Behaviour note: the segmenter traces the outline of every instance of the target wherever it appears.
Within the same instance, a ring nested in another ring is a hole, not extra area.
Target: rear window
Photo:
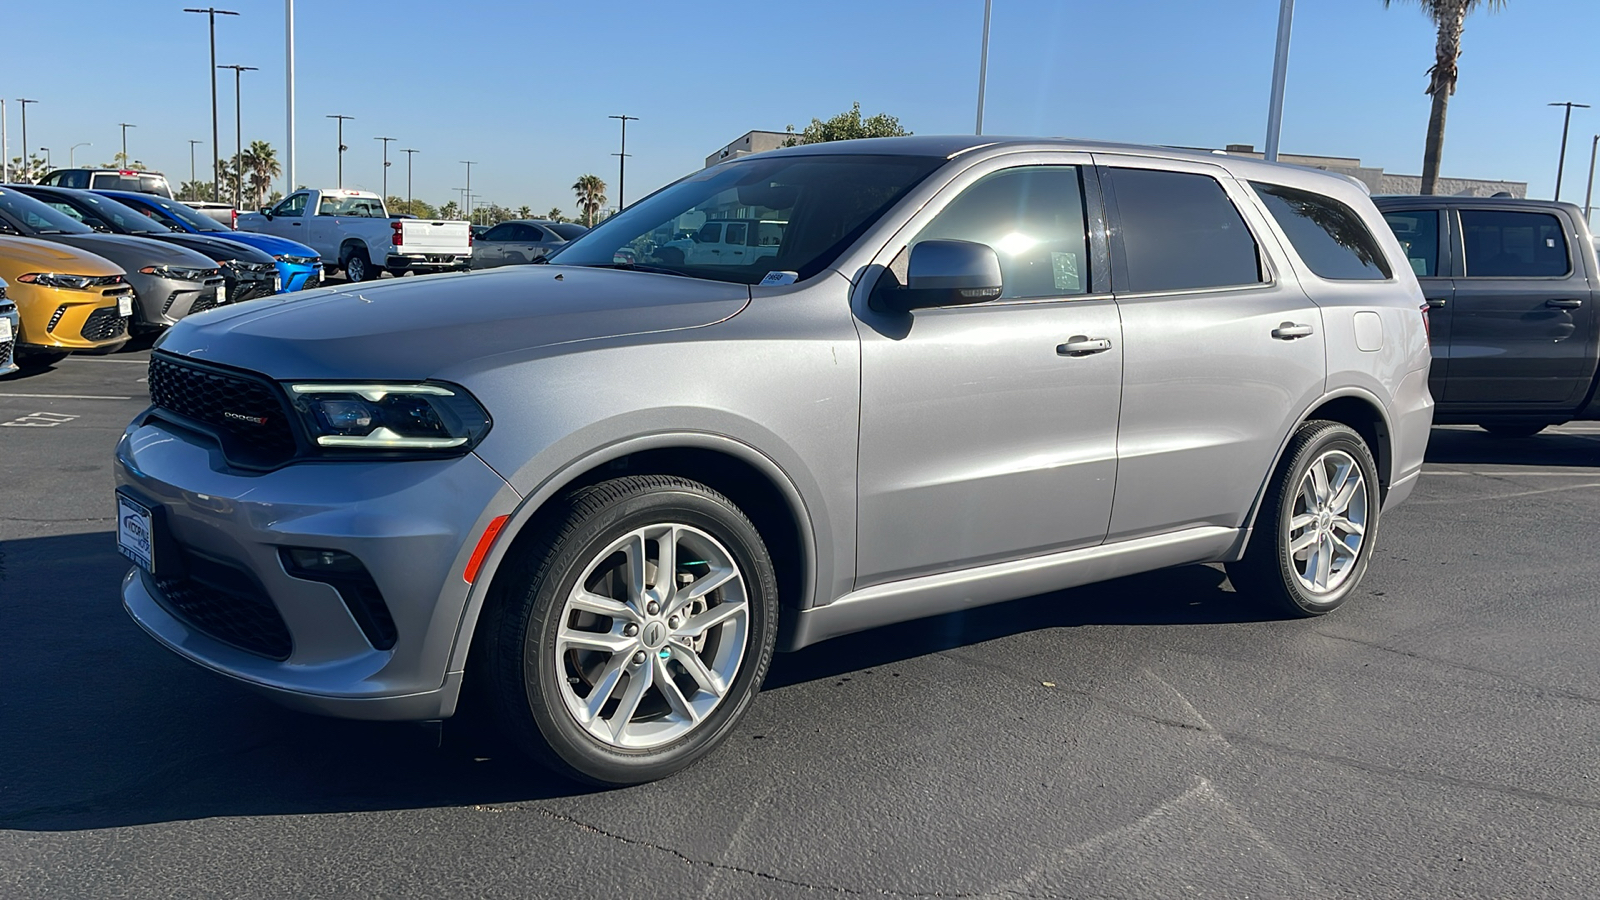
[[[1328,197],[1279,185],[1251,183],[1303,262],[1319,277],[1334,280],[1384,280],[1391,277],[1392,272],[1375,240],[1359,216],[1345,204]]]
[[[1413,272],[1417,277],[1436,277],[1439,273],[1440,242],[1439,213],[1433,210],[1386,212],[1384,216],[1385,220],[1404,250]]]
[[[1568,247],[1560,219],[1552,214],[1532,212],[1464,209],[1459,212],[1463,234],[1465,273],[1466,277],[1557,277],[1566,275],[1570,270]]]
[[[1155,170],[1112,168],[1112,174],[1128,283],[1118,291],[1137,293],[1188,290],[1258,284],[1262,279],[1258,246],[1242,218],[1217,179],[1205,175]]]
[[[92,178],[92,190],[117,190],[157,195],[169,199],[173,198],[165,176],[143,173],[127,174],[117,173],[95,173]],[[69,185],[65,183],[61,186],[71,186],[76,187],[81,185]]]
[[[544,226],[565,240],[573,240],[590,230],[584,226],[566,223],[554,223],[546,226]]]

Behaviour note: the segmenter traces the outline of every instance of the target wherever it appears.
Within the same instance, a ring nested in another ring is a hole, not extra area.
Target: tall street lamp
[[[1591,163],[1589,169],[1589,176],[1584,208],[1584,212],[1586,223],[1588,222],[1592,206],[1592,201],[1596,163],[1596,155],[1600,150],[1600,134],[1596,134],[1593,139],[1591,151]]]
[[[1270,162],[1277,161],[1281,131],[1284,99],[1292,26],[1294,0],[1281,0],[1272,81],[1270,93],[1268,127],[1263,159]]]
[[[242,206],[242,134],[240,100],[241,96],[240,79],[243,71],[255,71],[259,68],[239,65],[223,65],[218,68],[235,70],[236,81],[236,155],[234,161],[235,186],[234,201],[235,206]]]
[[[464,160],[459,162],[465,163],[466,169],[466,184],[465,191],[466,217],[469,222],[471,221],[471,209],[472,199],[470,175],[471,173],[471,167],[478,161],[470,161]]]
[[[379,140],[383,142],[383,162],[382,185],[382,192],[381,197],[387,205],[387,170],[390,166],[387,156],[387,144],[398,139],[390,137],[375,137],[374,140]]]
[[[92,146],[92,142],[81,142],[71,146],[69,149],[69,168],[75,167],[75,149],[79,146]]]
[[[354,116],[336,114],[324,116],[338,120],[337,169],[337,187],[342,188],[342,157],[347,148],[343,143],[342,138],[342,129],[343,121],[348,120],[353,120]]]
[[[415,153],[420,151],[413,149],[402,149],[402,152],[407,153],[407,213],[414,213],[412,195],[412,160]]]
[[[26,129],[26,112],[28,104],[35,104],[40,101],[31,99],[17,98],[21,106],[22,171],[31,174],[30,158],[28,152]]]
[[[50,148],[42,145],[39,149],[46,154],[46,167],[47,171],[53,168],[53,165],[51,161]]]
[[[613,115],[608,118],[621,120],[621,152],[616,154],[619,158],[618,203],[619,210],[625,206],[624,196],[625,180],[625,169],[626,159],[629,155],[626,151],[626,123],[631,120],[635,121],[639,118],[626,115]]]
[[[219,147],[217,102],[215,36],[215,15],[239,16],[238,12],[217,9],[209,7],[204,9],[186,8],[184,12],[208,15],[210,36],[210,56],[211,68],[210,72],[213,137],[211,146],[215,148]],[[213,160],[213,201],[219,201],[220,181],[220,160]]]
[[[121,130],[122,162],[125,168],[131,164],[131,158],[128,156],[126,146],[126,130],[131,127],[137,127],[137,125],[126,123],[118,123]]]
[[[195,146],[204,142],[203,141],[192,139],[187,139],[190,145],[191,155],[191,186],[196,180],[195,155]],[[191,197],[187,199],[197,199]]]
[[[1563,132],[1554,197],[1559,202],[1564,169],[1564,163],[1570,124],[1570,116],[1573,108],[1591,108],[1588,104],[1569,102],[1548,103],[1547,106],[1565,106],[1565,111]]]

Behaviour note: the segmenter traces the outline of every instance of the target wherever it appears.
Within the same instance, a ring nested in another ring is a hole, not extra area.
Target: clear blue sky
[[[572,211],[574,178],[594,171],[616,188],[617,112],[642,117],[629,126],[628,195],[634,198],[702,165],[704,157],[749,129],[782,130],[862,104],[864,113],[890,112],[917,133],[967,133],[973,125],[983,0],[824,0],[706,5],[689,2],[583,2],[298,0],[298,180],[314,186],[334,182],[335,112],[356,116],[345,131],[346,186],[380,187],[380,134],[400,139],[391,145],[390,194],[404,193],[404,147],[415,147],[415,195],[442,204],[465,182],[461,160],[474,158],[473,189],[487,201]],[[1060,135],[1176,145],[1262,144],[1278,0],[995,0],[986,129],[988,133]],[[182,180],[189,176],[189,138],[210,140],[206,17],[181,13],[184,2],[74,0],[70,5],[22,3],[7,11],[0,70],[13,157],[21,152],[17,97],[40,100],[29,108],[29,146],[49,146],[58,167],[78,141],[78,163],[104,163],[119,149],[118,122],[130,122],[129,154]],[[1600,41],[1600,4],[1592,0],[1511,0],[1505,12],[1468,19],[1460,89],[1451,104],[1443,174],[1529,181],[1531,196],[1551,196],[1562,123],[1549,101],[1593,102],[1598,109],[1575,112],[1564,197],[1582,200],[1592,135],[1600,131],[1600,78],[1581,62]],[[1432,61],[1433,27],[1412,5],[1384,11],[1381,0],[1298,0],[1283,138],[1283,152],[1355,156],[1395,173],[1419,173],[1428,106],[1424,73]],[[244,76],[243,140],[266,139],[284,153],[283,0],[226,0],[242,17],[218,18],[218,62],[259,66]],[[224,156],[233,152],[233,73],[218,73]]]

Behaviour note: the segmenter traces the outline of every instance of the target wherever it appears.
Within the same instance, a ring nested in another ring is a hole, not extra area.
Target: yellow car
[[[21,320],[16,341],[16,363],[25,368],[40,368],[58,362],[74,350],[115,350],[127,342],[134,292],[125,280],[123,270],[105,258],[62,244],[20,237],[0,236],[0,279],[8,284],[8,296],[16,305]]]

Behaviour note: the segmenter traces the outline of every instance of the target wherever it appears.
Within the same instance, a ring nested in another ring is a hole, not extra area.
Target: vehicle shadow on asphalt
[[[368,811],[529,802],[593,790],[545,772],[481,728],[447,725],[442,749],[436,735],[417,725],[342,721],[291,712],[178,658],[147,637],[122,611],[116,591],[127,566],[108,531],[0,542],[0,630],[7,652],[0,683],[0,828],[40,831],[79,830],[211,817]],[[1041,628],[1092,625],[1155,625],[1233,623],[1267,618],[1239,602],[1216,567],[1190,566],[913,622],[839,639],[778,657],[765,686],[774,689]]]
[[[1530,437],[1511,438],[1495,436],[1476,428],[1435,427],[1431,432],[1425,462],[1436,464],[1482,464],[1516,466],[1545,466],[1600,467],[1600,434],[1541,433]]]

